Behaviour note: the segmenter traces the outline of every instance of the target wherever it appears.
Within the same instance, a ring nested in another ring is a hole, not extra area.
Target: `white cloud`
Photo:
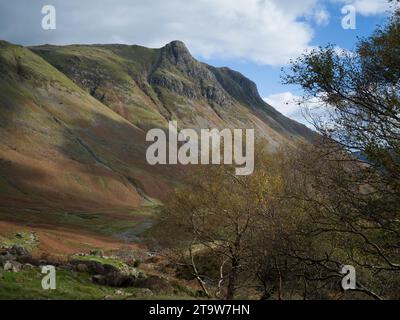
[[[264,99],[267,103],[271,105],[280,112],[286,116],[292,116],[298,112],[299,108],[298,103],[296,103],[296,100],[299,100],[300,97],[295,95],[290,92],[285,92],[281,93],[275,94],[270,95]]]
[[[57,30],[49,32],[42,30],[40,26],[41,16],[41,6],[36,1],[26,0],[0,1],[0,39],[27,45],[46,43],[60,44],[83,43],[114,43],[139,44],[152,47],[160,47],[173,40],[183,40],[194,54],[201,57],[228,58],[248,60],[267,65],[282,65],[301,54],[311,43],[314,35],[313,24],[324,25],[329,22],[329,14],[325,8],[326,3],[354,4],[361,14],[374,14],[383,12],[387,6],[386,0],[230,0],[154,0],[150,1],[138,0],[101,0],[93,1],[71,0],[51,0],[57,11]]]
[[[266,102],[284,115],[292,119],[309,127],[310,128],[315,128],[312,124],[312,120],[319,118],[326,112],[325,105],[319,99],[315,98],[310,99],[306,101],[300,96],[296,95],[291,92],[281,92],[283,93],[272,94],[264,98],[265,103]]]
[[[356,12],[364,16],[370,16],[375,15],[382,14],[390,10],[390,3],[386,0],[335,0],[342,3],[348,5],[346,4],[352,5],[356,8]]]
[[[0,2],[0,38],[24,44],[52,43],[57,44],[84,43],[111,43],[118,42],[156,47],[160,47],[173,40],[183,40],[194,54],[206,58],[210,57],[243,59],[269,65],[281,65],[302,53],[309,45],[313,37],[313,29],[304,19],[300,19],[314,10],[315,6],[320,0],[305,0],[301,1],[283,0],[154,0],[150,1],[136,0],[121,0],[117,2],[109,0],[88,1],[74,0],[65,1],[59,0],[51,1],[57,10],[57,30],[45,32],[38,27],[41,18],[39,6],[30,0],[15,0],[11,2]]]
[[[290,92],[284,92],[282,93],[272,94],[264,98],[264,101],[275,108],[277,110],[284,115],[292,119],[304,124],[308,124],[306,120],[302,114],[301,109],[299,102],[301,98],[297,96]]]
[[[330,16],[329,12],[325,9],[317,9],[314,14],[314,18],[315,20],[318,25],[324,26],[328,25],[330,20]]]
[[[194,53],[204,57],[225,57],[251,60],[261,64],[278,65],[286,63],[292,58],[297,56],[307,48],[313,36],[313,30],[304,22],[299,22],[297,18],[308,6],[297,6],[291,10],[287,10],[287,5],[278,1],[270,0],[261,1],[257,0],[211,0],[189,1],[174,0],[186,8],[185,14],[174,15],[173,21],[182,21],[180,30],[176,29],[165,33],[165,37],[172,41],[171,35],[178,33],[174,38],[178,37],[185,41]],[[188,10],[192,14],[186,14]]]

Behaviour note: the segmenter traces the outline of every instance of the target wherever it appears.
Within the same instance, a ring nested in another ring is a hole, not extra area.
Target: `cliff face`
[[[145,138],[146,131],[153,127],[166,128],[169,120],[177,120],[180,127],[193,128],[255,128],[258,136],[269,139],[271,147],[298,139],[308,139],[313,135],[307,128],[283,116],[262,100],[257,91],[255,84],[239,73],[226,68],[215,68],[195,60],[183,43],[176,40],[160,49],[150,49],[138,46],[116,45],[78,45],[61,47],[49,45],[27,48],[0,41],[0,202],[3,207],[39,208],[43,207],[66,210],[77,210],[114,207],[132,207],[163,199],[179,180],[179,170],[175,166],[153,167],[147,164],[145,156],[147,145]]]

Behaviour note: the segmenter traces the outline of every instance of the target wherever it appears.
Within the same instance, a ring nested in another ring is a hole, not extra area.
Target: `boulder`
[[[31,264],[27,263],[28,264],[23,264],[22,267],[22,269],[26,270],[30,270],[35,268],[35,266]]]
[[[29,253],[24,247],[15,245],[9,250],[10,254],[20,256],[26,256],[30,255]]]
[[[33,258],[30,254],[26,254],[28,255],[18,256],[16,260],[21,263],[24,264],[38,265],[38,263],[37,259]]]
[[[7,252],[5,255],[0,255],[0,266],[4,266],[7,261],[15,261],[16,257],[12,255]]]
[[[74,260],[69,263],[73,265],[75,270],[79,272],[87,272],[93,275],[105,275],[111,273],[119,272],[119,269],[111,265],[107,264],[103,264],[99,262],[90,260]],[[85,269],[83,266],[84,264],[86,267]],[[81,270],[86,270],[84,271],[79,271]],[[78,268],[79,265],[79,270]]]
[[[92,261],[86,260],[88,261],[82,260],[74,260],[70,262],[74,267],[76,271],[78,271],[77,266],[80,265],[85,265],[87,268],[87,272],[94,275],[101,275],[105,274],[105,270],[102,264],[96,261]]]
[[[92,277],[92,281],[96,284],[113,287],[123,288],[124,287],[133,287],[135,283],[135,278],[121,274],[122,273],[109,273],[111,274],[103,275],[96,275]]]
[[[115,295],[122,296],[132,296],[132,293],[121,291],[123,290],[116,290],[115,293]]]
[[[6,261],[3,268],[4,268],[4,272],[5,271],[19,272],[21,269],[22,265],[18,262],[17,261],[9,260],[10,261]]]
[[[96,275],[92,276],[92,281],[93,283],[101,285],[105,285],[105,276],[103,275]]]
[[[145,278],[139,279],[135,282],[135,287],[140,288],[146,288],[150,289],[155,292],[164,292],[171,291],[172,288],[168,280],[158,276],[152,275],[150,276]]]
[[[104,255],[104,254],[103,250],[92,250],[91,252],[90,250],[90,255],[94,256],[103,257]]]
[[[79,263],[81,264],[76,265],[76,271],[83,273],[89,272],[88,271],[89,269],[88,268],[86,264],[85,264]]]
[[[125,275],[134,277],[135,278],[139,278],[140,273],[136,268],[128,267],[130,266],[125,266],[121,269],[121,273]]]
[[[150,289],[146,288],[137,288],[134,293],[135,297],[149,297],[154,295],[154,294]]]
[[[105,274],[115,273],[119,273],[121,271],[118,268],[112,265],[108,264],[104,264],[103,266]]]

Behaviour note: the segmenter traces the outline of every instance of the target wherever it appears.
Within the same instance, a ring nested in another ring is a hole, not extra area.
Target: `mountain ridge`
[[[314,135],[304,126],[282,115],[260,97],[255,83],[236,71],[232,70],[227,67],[217,68],[194,59],[183,42],[179,41],[173,41],[161,48],[154,49],[133,45],[108,44],[104,45],[79,45],[80,48],[107,49],[120,56],[131,49],[145,51],[152,54],[152,62],[146,60],[147,66],[146,80],[142,78],[140,74],[130,71],[129,73],[146,95],[161,108],[160,115],[170,121],[173,113],[168,106],[168,102],[159,104],[160,100],[168,100],[168,93],[166,96],[162,89],[167,89],[177,94],[178,98],[182,97],[194,100],[206,99],[211,106],[218,105],[212,110],[220,119],[223,112],[220,107],[226,107],[233,104],[239,104],[244,105],[260,116],[260,112],[266,122],[276,130],[282,132],[286,130],[293,135],[303,135],[310,138]],[[59,69],[69,75],[72,80],[85,86],[79,76],[74,76],[66,66],[66,60],[63,64],[50,56],[43,50],[43,46],[31,47],[31,49]],[[50,46],[56,54],[59,48],[73,48],[73,46]],[[189,121],[186,125],[198,126],[200,124]],[[93,92],[94,86],[86,88]],[[98,98],[105,99],[102,93]],[[142,62],[141,70],[145,69]],[[134,53],[134,59],[138,56]],[[62,58],[59,54],[58,58]]]
[[[10,208],[50,208],[63,211],[92,210],[99,208],[134,207],[165,200],[172,189],[180,183],[181,166],[151,166],[146,162],[145,154],[148,144],[145,140],[146,130],[157,127],[166,129],[170,120],[177,120],[180,127],[193,128],[255,128],[258,137],[267,139],[272,150],[283,143],[309,139],[313,133],[285,117],[261,100],[254,83],[239,73],[227,68],[215,68],[194,59],[184,44],[176,41],[158,49],[151,49],[134,45],[84,45],[56,46],[46,45],[27,48],[2,41],[0,45],[0,178],[0,198],[2,206]]]

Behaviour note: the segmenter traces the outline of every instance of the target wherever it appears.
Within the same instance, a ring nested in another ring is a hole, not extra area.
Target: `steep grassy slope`
[[[62,211],[93,211],[111,208],[131,208],[153,203],[154,199],[163,200],[169,190],[179,181],[177,168],[172,166],[151,167],[146,163],[145,154],[147,145],[145,141],[146,130],[156,127],[166,128],[169,120],[177,120],[180,127],[205,128],[255,128],[258,136],[269,139],[271,149],[284,142],[310,138],[313,134],[307,128],[283,116],[261,99],[254,83],[238,73],[227,68],[215,68],[195,60],[182,42],[175,41],[160,49],[150,49],[138,46],[116,45],[77,45],[61,47],[45,45],[28,49],[0,41],[0,206],[4,208],[51,209]]]
[[[99,46],[95,47],[81,46],[56,47],[51,46],[43,46],[31,49],[39,54],[54,66],[67,75],[99,101],[109,106],[119,114],[132,123],[143,128],[163,125],[164,121],[153,101],[156,97],[149,87],[139,87],[143,82],[140,77],[145,77],[154,62],[156,53],[149,49],[138,47],[129,48],[125,46]]]
[[[117,114],[75,84],[67,77],[30,50],[4,42],[0,42],[0,206],[4,208],[57,208],[65,211],[114,207],[132,207],[142,205],[155,197],[162,199],[164,191],[171,186],[171,174],[163,169],[148,166],[145,160],[145,132]]]
[[[312,133],[307,128],[285,117],[263,101],[259,95],[255,84],[239,73],[226,68],[215,68],[195,60],[182,42],[175,41],[160,49],[150,49],[138,46],[116,45],[99,45],[85,46],[79,45],[59,47],[55,46],[38,46],[31,49],[69,77],[79,86],[133,124],[143,129],[154,127],[165,127],[168,120],[175,119],[181,127],[204,128],[210,127],[225,128],[256,128],[258,136],[267,138],[272,146],[295,139],[311,139]]]

